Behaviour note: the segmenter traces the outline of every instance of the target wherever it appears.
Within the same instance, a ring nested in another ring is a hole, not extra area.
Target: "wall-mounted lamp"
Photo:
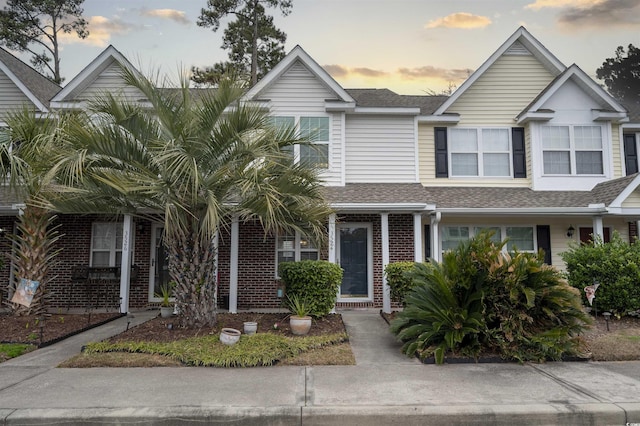
[[[569,238],[573,237],[575,230],[575,229],[571,224],[567,230],[566,236]]]
[[[138,233],[142,233],[144,231],[145,227],[144,223],[142,222],[137,222],[136,227],[136,229]]]

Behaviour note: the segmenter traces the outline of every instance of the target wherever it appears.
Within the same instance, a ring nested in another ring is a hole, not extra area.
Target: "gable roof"
[[[47,112],[51,98],[61,90],[60,86],[38,72],[4,49],[0,47],[0,68],[8,77],[34,104],[41,112]]]
[[[304,65],[331,91],[336,94],[337,98],[342,102],[351,103],[355,102],[353,98],[310,56],[298,44],[286,56],[259,81],[249,90],[243,98],[245,100],[256,100],[260,93],[267,89],[285,73],[292,65],[298,61]]]
[[[537,58],[540,62],[552,75],[556,76],[562,73],[567,67],[561,62],[543,45],[524,28],[521,26],[455,91],[434,113],[434,115],[443,115],[450,106],[506,52],[511,48],[520,49],[524,48]]]
[[[136,73],[140,72],[130,63],[126,57],[116,49],[113,45],[110,45],[104,50],[63,88],[51,101],[52,106],[60,107],[64,102],[73,100],[74,97],[88,87],[94,81],[98,78],[103,71],[113,64],[113,60],[117,62],[122,66]]]
[[[358,107],[376,107],[380,108],[399,107],[420,108],[420,115],[428,115],[433,113],[448,97],[443,95],[400,95],[388,89],[345,89],[348,94],[352,96]]]
[[[597,84],[581,69],[575,64],[573,64],[560,74],[519,114],[516,119],[519,124],[535,117],[536,113],[542,112],[547,118],[553,112],[546,110],[540,111],[543,106],[559,89],[569,81],[573,81],[587,94],[605,108],[598,111],[593,111],[595,120],[606,118],[616,121],[624,121],[628,120],[628,115],[625,107],[604,90],[601,86]]]

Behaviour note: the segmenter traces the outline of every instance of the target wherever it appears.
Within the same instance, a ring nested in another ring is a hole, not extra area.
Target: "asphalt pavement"
[[[640,361],[622,362],[559,362],[521,365],[508,363],[478,364],[424,365],[401,354],[397,344],[377,310],[340,311],[347,327],[356,361],[356,366],[284,366],[230,369],[191,367],[57,369],[59,363],[79,352],[86,342],[100,340],[121,332],[128,325],[126,317],[9,361],[0,364],[0,425],[72,424],[93,425],[115,424],[160,425],[199,424],[269,425],[472,425],[476,424],[519,425],[611,425],[640,424]],[[131,326],[157,315],[155,311],[134,313]]]

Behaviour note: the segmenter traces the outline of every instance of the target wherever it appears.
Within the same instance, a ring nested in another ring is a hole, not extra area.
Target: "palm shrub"
[[[339,287],[342,280],[343,270],[338,265],[322,260],[305,260],[297,262],[282,262],[279,267],[279,274],[285,286],[286,297],[304,299],[309,306],[310,313],[315,316],[325,316],[332,310],[335,304]]]
[[[569,250],[560,254],[567,266],[568,280],[570,284],[583,294],[583,303],[587,303],[583,291],[584,287],[593,284],[594,280],[600,283],[595,295],[598,309],[623,315],[630,311],[640,309],[640,242],[636,240],[630,244],[624,241],[617,232],[614,232],[609,243],[603,243],[601,237],[595,236],[593,241],[586,243],[569,242]]]
[[[405,261],[403,262],[397,262],[389,263],[385,268],[384,273],[388,284],[390,288],[390,298],[395,302],[405,305],[405,296],[411,289],[415,283],[411,277],[410,273],[413,269],[415,262]]]
[[[507,241],[499,243],[491,241],[491,233],[483,233],[445,254],[442,262],[432,266],[432,272],[424,265],[417,267],[413,277],[417,285],[407,297],[407,306],[390,327],[405,344],[403,348],[408,355],[418,351],[435,352],[437,362],[443,361],[440,352],[448,350],[476,354],[482,351],[500,354],[503,358],[524,361],[540,361],[548,359],[558,359],[565,355],[579,354],[580,348],[577,336],[590,321],[590,317],[583,311],[579,292],[567,284],[558,270],[543,263],[543,256],[531,253],[506,253],[503,249]],[[453,325],[466,333],[452,333],[447,337],[442,331],[442,324]],[[443,322],[442,317],[453,318],[452,313],[458,313],[459,322]]]

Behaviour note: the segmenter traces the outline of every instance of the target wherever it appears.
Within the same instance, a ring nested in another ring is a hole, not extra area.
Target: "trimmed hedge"
[[[279,269],[279,274],[284,284],[287,296],[293,297],[296,296],[310,305],[313,316],[325,316],[332,310],[335,304],[340,283],[342,282],[343,271],[341,267],[328,261],[316,260],[304,260],[297,262],[281,262]]]
[[[597,235],[594,243],[581,244],[576,242],[569,243],[569,251],[560,254],[567,266],[568,280],[570,285],[581,291],[584,305],[588,305],[585,295],[584,287],[592,285],[595,279],[600,285],[595,294],[595,302],[599,311],[610,311],[615,314],[622,315],[640,308],[640,243],[637,239],[634,243],[630,244],[622,240],[618,233],[614,231],[610,243],[604,243]]]
[[[402,262],[398,262],[390,263],[386,266],[384,271],[390,290],[390,295],[392,300],[398,303],[405,304],[405,295],[413,288],[415,284],[408,272],[412,271],[415,265],[415,262],[409,261],[404,261]]]

